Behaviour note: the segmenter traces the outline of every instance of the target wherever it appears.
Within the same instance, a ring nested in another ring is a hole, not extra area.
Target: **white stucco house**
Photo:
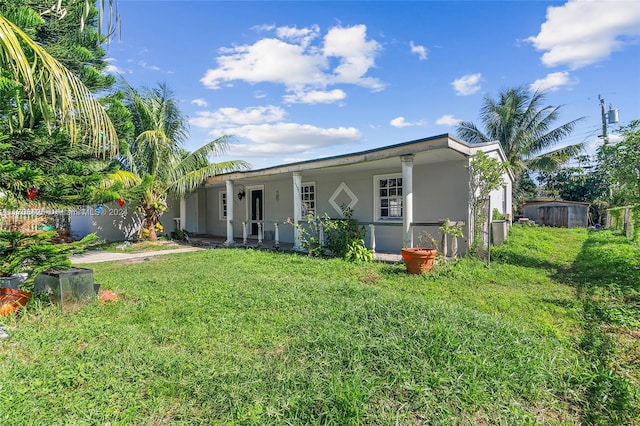
[[[378,252],[399,253],[401,247],[412,246],[419,233],[426,230],[438,238],[438,221],[448,219],[465,223],[465,240],[470,243],[471,218],[468,165],[473,156],[482,151],[502,162],[507,161],[499,143],[468,144],[447,134],[435,136],[355,153],[288,164],[256,170],[229,173],[210,177],[205,185],[178,202],[172,204],[162,220],[167,233],[178,227],[193,233],[223,236],[227,245],[241,244],[248,238],[255,238],[267,244],[277,241],[299,247],[298,229],[289,222],[300,223],[306,221],[307,213],[340,217],[343,206],[353,209],[353,218],[367,227],[366,244]],[[503,187],[491,194],[491,206],[506,214],[512,211],[512,174],[505,173]],[[466,244],[461,244],[460,251],[464,252]]]

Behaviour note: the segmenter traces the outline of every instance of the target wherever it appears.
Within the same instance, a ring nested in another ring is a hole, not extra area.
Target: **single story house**
[[[249,238],[255,238],[260,241],[292,244],[295,249],[300,247],[299,231],[295,224],[304,224],[308,213],[339,218],[345,206],[353,210],[352,218],[367,228],[365,243],[378,252],[399,253],[402,247],[413,246],[422,231],[427,231],[437,239],[439,222],[445,219],[464,223],[465,241],[470,245],[472,222],[470,200],[468,164],[480,150],[505,163],[506,158],[499,142],[480,144],[469,144],[446,134],[349,154],[287,164],[256,170],[233,172],[210,177],[203,186],[176,203],[170,203],[170,210],[161,218],[167,233],[178,227],[193,233],[223,236],[227,245],[241,244]],[[491,194],[491,208],[509,215],[512,210],[512,174],[504,173],[504,186]],[[461,241],[459,252],[464,252],[467,245]]]
[[[589,203],[578,202],[559,200],[542,200],[525,203],[523,206],[523,216],[533,221],[537,224],[545,226],[573,228],[576,227],[587,227],[588,223]]]

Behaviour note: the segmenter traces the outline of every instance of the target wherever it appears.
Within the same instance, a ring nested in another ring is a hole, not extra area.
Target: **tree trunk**
[[[147,206],[143,206],[144,211],[145,215],[142,230],[147,229],[149,233],[146,238],[150,241],[157,241],[156,225],[158,220],[158,218],[154,207],[146,205]]]

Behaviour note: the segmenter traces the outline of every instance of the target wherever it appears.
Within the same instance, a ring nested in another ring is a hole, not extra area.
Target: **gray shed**
[[[581,227],[588,227],[588,216],[589,204],[587,203],[557,200],[551,200],[549,201],[540,201],[525,203],[523,207],[524,216],[540,225],[555,227],[564,227],[568,228]]]

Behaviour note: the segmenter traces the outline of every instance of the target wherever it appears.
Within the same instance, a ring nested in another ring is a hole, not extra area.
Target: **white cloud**
[[[438,125],[447,126],[455,126],[459,124],[462,120],[454,117],[453,115],[444,115],[437,119],[435,123]]]
[[[640,8],[635,0],[613,2],[605,1],[571,0],[564,5],[555,7],[551,6],[547,8],[547,19],[541,26],[539,34],[525,39],[533,44],[536,49],[545,52],[542,57],[542,63],[548,67],[567,65],[575,69],[597,62],[608,57],[612,52],[623,49],[627,44],[637,43],[640,35]]]
[[[108,64],[104,69],[104,73],[121,75],[127,73],[124,69],[120,68],[113,64]]]
[[[400,128],[412,126],[412,124],[406,121],[404,117],[400,116],[400,117],[395,118],[390,121],[390,125],[394,127]]]
[[[340,101],[346,98],[346,94],[343,90],[337,89],[329,91],[320,91],[298,92],[291,95],[287,95],[283,97],[285,103],[302,103],[307,104],[330,103]]]
[[[160,72],[166,74],[175,74],[175,72],[171,70],[164,70],[158,66],[149,64],[145,61],[141,60],[142,61],[138,61],[138,64],[141,68],[149,70],[154,71]]]
[[[198,99],[193,99],[190,103],[200,107],[207,107],[208,105],[208,103],[202,98],[196,98]]]
[[[569,72],[557,72],[548,74],[545,78],[536,80],[530,86],[530,91],[545,91],[554,92],[559,90],[565,86],[573,86],[578,83],[577,79],[571,79]]]
[[[107,62],[107,64],[103,71],[104,73],[111,74],[116,74],[120,75],[125,74],[130,74],[131,72],[132,71],[128,70],[118,67],[115,63],[118,61],[114,58],[105,58],[105,62]]]
[[[399,117],[392,119],[389,124],[394,127],[399,128],[409,127],[414,126],[421,126],[425,125],[425,122],[421,120],[420,121],[412,122],[408,122],[404,117],[400,116]]]
[[[139,61],[138,64],[141,67],[145,69],[153,70],[154,71],[159,71],[162,69],[159,67],[154,65],[150,65],[145,61]]]
[[[360,85],[377,91],[381,90],[385,87],[378,79],[365,77],[366,72],[375,65],[375,59],[381,48],[380,44],[373,40],[366,40],[366,31],[367,29],[365,25],[358,25],[350,27],[334,27],[329,30],[324,39],[324,46],[323,53],[325,57],[338,57],[341,63],[333,70],[334,76],[329,80],[333,83],[346,83]]]
[[[317,26],[299,29],[290,27],[275,28],[277,37],[261,39],[250,45],[239,45],[220,49],[216,68],[207,70],[201,80],[204,86],[211,89],[219,89],[223,82],[242,81],[251,84],[267,82],[283,85],[289,91],[309,93],[313,91],[324,91],[328,86],[338,84],[351,84],[365,87],[374,90],[383,90],[384,84],[377,79],[367,76],[368,71],[375,66],[375,60],[381,48],[379,43],[366,37],[366,25],[357,25],[350,27],[331,27],[323,39],[319,39],[320,31]],[[337,58],[337,66],[330,66]]]
[[[598,148],[604,144],[604,142],[603,138],[599,137],[587,144],[590,149],[594,150]],[[623,140],[623,138],[620,134],[614,133],[615,134],[609,133],[608,136],[608,140],[609,144],[616,144],[621,141]]]
[[[302,46],[306,48],[310,44],[312,40],[316,38],[320,35],[320,30],[318,25],[312,25],[314,26],[299,29],[295,27],[281,27],[277,28],[276,32],[278,37],[285,40],[289,40]]]
[[[425,47],[420,45],[415,45],[412,40],[410,43],[411,51],[411,53],[417,54],[420,60],[426,60],[428,57],[428,51]]]
[[[323,70],[327,65],[326,59],[320,55],[307,54],[301,46],[287,43],[273,38],[267,38],[259,41],[252,45],[238,46],[232,49],[225,49],[217,59],[218,68],[207,70],[201,81],[207,88],[218,89],[221,83],[226,81],[241,80],[251,84],[266,82],[281,84],[292,88],[310,85],[321,85],[327,82]]]
[[[477,93],[481,89],[480,82],[482,77],[480,72],[475,74],[469,74],[462,77],[453,81],[451,84],[454,88],[457,96],[464,96],[471,95]]]
[[[272,31],[276,28],[275,25],[271,24],[264,24],[260,25],[257,25],[251,28],[253,30],[257,32],[268,32]]]
[[[326,148],[332,146],[356,142],[362,139],[360,131],[352,127],[322,128],[307,124],[287,123],[249,125],[232,128],[218,129],[208,133],[213,137],[218,137],[224,134],[230,135],[250,141],[252,143],[234,143],[231,148],[234,156],[257,156],[261,157],[268,156],[297,155],[309,154],[315,149]]]
[[[261,106],[259,107],[251,107],[242,109],[228,107],[219,109],[215,111],[202,111],[196,112],[196,117],[190,119],[189,123],[197,127],[204,128],[226,128],[239,125],[245,125],[275,122],[283,120],[286,114],[283,109],[275,106]]]

